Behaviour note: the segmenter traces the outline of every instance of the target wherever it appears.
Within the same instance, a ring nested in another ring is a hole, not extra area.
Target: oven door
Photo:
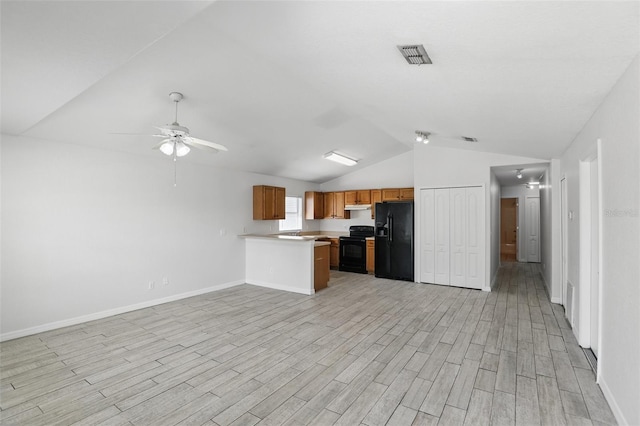
[[[366,239],[350,238],[340,238],[340,257],[339,270],[344,271],[362,273],[367,273],[366,268]]]

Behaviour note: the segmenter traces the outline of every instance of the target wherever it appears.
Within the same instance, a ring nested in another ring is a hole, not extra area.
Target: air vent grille
[[[432,64],[432,62],[427,53],[423,45],[406,45],[402,46],[397,46],[408,63],[413,65]]]
[[[478,139],[476,138],[464,136],[461,137],[464,141],[469,142],[478,142]]]

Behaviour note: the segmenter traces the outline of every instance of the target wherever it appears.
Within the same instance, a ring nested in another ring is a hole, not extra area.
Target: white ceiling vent
[[[432,64],[432,62],[427,53],[423,45],[406,45],[402,46],[397,46],[408,63],[413,65]]]
[[[462,139],[467,142],[478,142],[478,139],[476,138],[464,136],[461,136],[461,140]]]

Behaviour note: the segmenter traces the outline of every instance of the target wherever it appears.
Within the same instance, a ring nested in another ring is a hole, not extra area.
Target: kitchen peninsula
[[[329,253],[330,241],[317,241],[327,237],[323,235],[292,235],[272,234],[268,235],[252,234],[239,235],[245,240],[246,266],[246,283],[270,288],[310,295],[326,287],[329,279]]]

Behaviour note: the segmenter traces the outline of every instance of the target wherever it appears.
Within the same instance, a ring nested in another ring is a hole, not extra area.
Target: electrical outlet
[[[225,236],[226,234],[226,230],[225,228],[221,228],[219,232],[220,236]]]
[[[169,282],[168,277],[163,277],[163,281],[162,279],[163,285],[165,285],[165,286],[169,285]]]
[[[155,282],[153,281],[149,281],[148,286],[148,290],[153,290],[155,287]]]

